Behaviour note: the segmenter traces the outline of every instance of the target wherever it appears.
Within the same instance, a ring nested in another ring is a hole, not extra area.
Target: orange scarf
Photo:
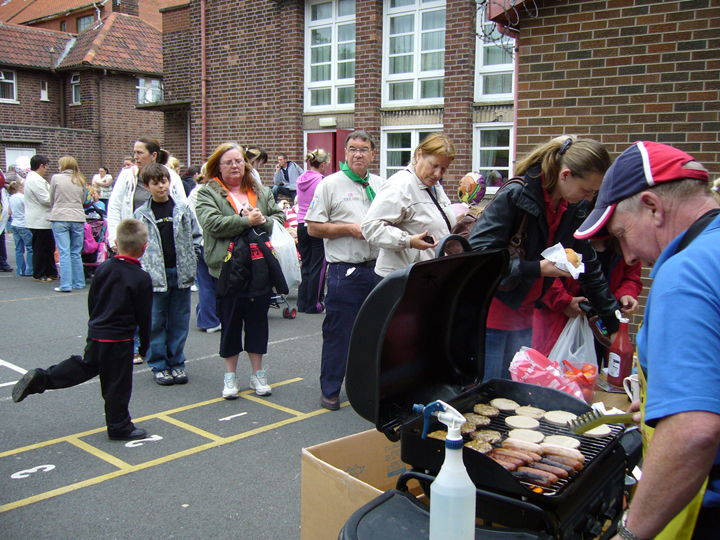
[[[219,183],[225,188],[228,193],[226,200],[228,201],[238,214],[241,214],[240,210],[236,206],[235,200],[230,193],[230,189],[225,185],[219,177],[216,177],[215,180]],[[246,194],[247,194],[249,204],[254,208],[257,206],[257,196],[251,187],[249,188]]]

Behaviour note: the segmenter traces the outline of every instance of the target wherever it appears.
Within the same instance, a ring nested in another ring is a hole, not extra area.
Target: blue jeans
[[[52,231],[59,254],[60,270],[60,289],[67,291],[74,289],[83,289],[85,286],[85,280],[82,262],[81,254],[84,238],[84,222],[77,222],[57,221],[52,223]]]
[[[177,268],[165,268],[168,287],[166,292],[153,292],[152,324],[149,351],[146,359],[153,372],[183,368],[185,363],[184,345],[188,335],[190,317],[191,295],[190,288],[178,288]]]
[[[532,328],[510,331],[487,328],[486,333],[484,382],[495,378],[510,379],[509,366],[516,352],[523,346],[531,347],[532,341]]]
[[[220,323],[217,312],[217,305],[215,289],[215,281],[211,275],[203,257],[203,253],[198,259],[196,277],[196,283],[198,287],[199,298],[196,310],[196,323],[198,328],[205,329],[217,327]]]
[[[326,316],[323,323],[323,340],[320,381],[322,394],[327,398],[334,398],[338,396],[344,379],[350,338],[352,329],[358,312],[363,303],[375,286],[375,277],[374,268],[340,263],[329,263],[327,270]]]
[[[16,272],[18,276],[24,276],[33,275],[33,271],[32,256],[33,252],[32,245],[32,234],[29,228],[12,227],[12,231],[15,244],[16,262]]]

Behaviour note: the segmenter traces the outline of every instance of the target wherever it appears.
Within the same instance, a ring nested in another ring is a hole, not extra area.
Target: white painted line
[[[11,381],[13,382],[9,382],[0,384],[0,387],[10,386],[14,386],[18,381]]]
[[[152,435],[152,436],[145,438],[129,442],[125,444],[125,447],[132,448],[142,446],[146,442],[152,442],[159,441],[163,439],[163,437],[156,435]]]
[[[247,412],[243,412],[238,414],[219,419],[219,421],[226,421],[236,417],[239,417],[247,414]]]
[[[15,365],[1,359],[0,360],[0,366],[3,366],[24,375],[27,371],[27,370]]]

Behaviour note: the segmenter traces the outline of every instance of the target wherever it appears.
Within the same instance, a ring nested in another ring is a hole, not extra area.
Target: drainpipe
[[[207,129],[206,122],[206,50],[206,0],[201,0],[200,7],[201,11],[200,15],[201,19],[201,158],[204,162],[206,158],[206,139],[207,135],[206,130]]]
[[[513,123],[514,145],[513,154],[517,157],[517,127],[518,105],[518,94],[519,72],[519,44],[518,46],[519,35],[514,38],[514,72],[513,76],[514,80],[513,103]],[[514,163],[510,163],[510,174],[514,174]]]
[[[103,133],[102,110],[102,82],[107,75],[107,69],[104,69],[102,75],[98,77],[97,81],[98,95],[98,123],[99,155],[99,163],[104,166],[103,141]]]

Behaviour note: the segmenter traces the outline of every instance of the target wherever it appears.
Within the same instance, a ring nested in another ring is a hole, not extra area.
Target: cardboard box
[[[302,450],[301,505],[301,540],[337,540],[340,530],[355,511],[384,492],[395,487],[398,476],[410,468],[400,460],[400,442],[393,443],[375,429],[314,446]]]

